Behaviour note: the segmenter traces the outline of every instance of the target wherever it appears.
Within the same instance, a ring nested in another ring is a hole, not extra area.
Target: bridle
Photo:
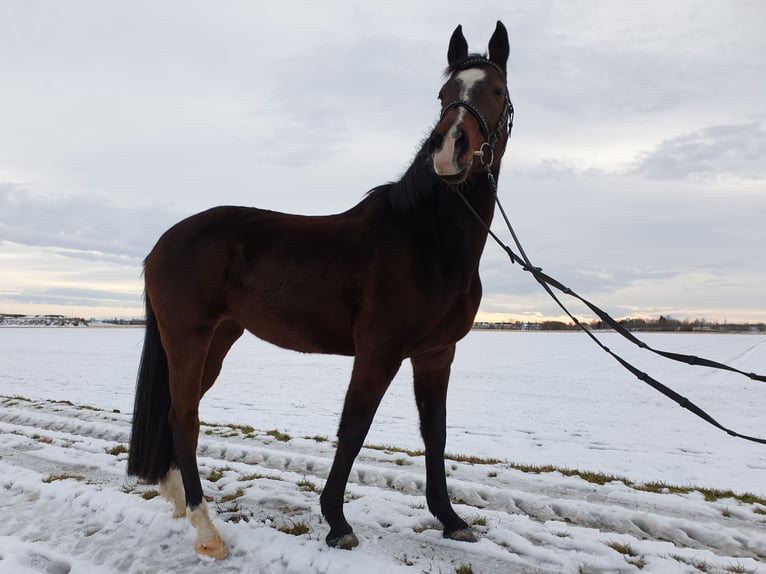
[[[474,156],[480,157],[483,165],[488,168],[494,163],[495,153],[495,147],[502,135],[502,131],[507,122],[507,134],[510,139],[514,116],[514,109],[506,84],[505,91],[505,100],[502,112],[495,130],[490,132],[489,125],[482,113],[470,101],[461,99],[455,100],[445,106],[440,115],[439,124],[451,109],[462,107],[472,114],[478,123],[485,140],[478,151],[474,152]],[[475,56],[462,61],[459,66],[460,71],[476,66],[489,66],[497,70],[505,77],[506,73],[502,68],[487,58],[479,56]],[[485,158],[489,151],[489,161]]]

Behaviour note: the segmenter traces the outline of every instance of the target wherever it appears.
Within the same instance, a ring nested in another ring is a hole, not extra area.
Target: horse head
[[[472,171],[487,165],[497,167],[505,147],[513,112],[507,88],[506,67],[509,51],[507,30],[499,20],[490,41],[488,56],[470,54],[460,25],[453,31],[448,50],[448,67],[445,74],[448,78],[438,94],[442,105],[441,116],[429,139],[429,150],[432,156],[435,173],[447,183],[458,184],[466,180]]]

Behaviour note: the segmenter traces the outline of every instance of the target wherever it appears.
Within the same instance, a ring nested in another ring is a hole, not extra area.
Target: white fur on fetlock
[[[190,521],[196,530],[195,551],[199,554],[204,555],[216,559],[221,559],[228,556],[228,549],[225,543],[210,519],[207,503],[204,499],[193,511],[192,509],[189,515]]]
[[[181,474],[178,468],[171,468],[159,483],[160,492],[164,498],[170,502],[173,506],[173,518],[181,518],[186,515],[185,494]]]

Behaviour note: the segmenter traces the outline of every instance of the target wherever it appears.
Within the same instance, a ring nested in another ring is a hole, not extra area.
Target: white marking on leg
[[[207,502],[203,499],[201,503],[194,509],[190,511],[189,518],[196,531],[195,546],[195,550],[198,554],[202,554],[217,559],[225,558],[228,554],[228,548],[217,530],[210,519]]]
[[[455,121],[447,132],[441,148],[433,156],[434,170],[437,175],[443,176],[456,175],[462,170],[455,160],[455,145],[458,134],[458,128],[462,123],[465,116],[465,108],[460,107]],[[471,93],[476,84],[481,81],[486,77],[486,72],[482,69],[473,68],[459,72],[455,78],[460,84],[459,100],[467,101],[471,102]]]
[[[164,498],[170,502],[173,506],[173,518],[183,518],[186,514],[185,493],[181,474],[178,468],[174,467],[169,470],[165,476],[159,483],[160,492]]]

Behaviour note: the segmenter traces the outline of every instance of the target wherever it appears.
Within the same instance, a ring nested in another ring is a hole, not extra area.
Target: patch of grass
[[[623,554],[626,561],[639,569],[643,569],[646,565],[646,561],[644,557],[635,552],[631,545],[626,543],[621,543],[617,541],[607,542],[607,546],[620,553]]]
[[[572,477],[578,477],[590,483],[602,485],[617,481],[621,481],[627,485],[632,487],[632,482],[622,477],[614,475],[575,469],[564,468],[551,465],[530,465],[514,463],[510,463],[508,466],[519,471],[527,473],[537,474],[557,472],[565,476]]]
[[[706,561],[693,558],[688,558],[675,554],[670,554],[669,557],[681,563],[691,566],[700,572],[706,573],[710,571],[710,566]]]
[[[487,521],[486,517],[478,515],[474,517],[469,519],[468,520],[469,525],[474,526],[485,526],[487,525]]]
[[[240,478],[241,481],[245,482],[260,479],[265,479],[279,481],[283,480],[281,477],[273,475],[267,475],[259,473],[250,473],[252,474],[245,475]]]
[[[207,480],[214,483],[218,481],[223,477],[225,472],[231,470],[229,467],[223,467],[211,470],[208,475]]]
[[[495,465],[504,462],[499,459],[488,457],[481,457],[470,455],[454,454],[446,453],[444,459],[459,462],[481,465]]]
[[[129,451],[128,446],[121,444],[119,444],[114,447],[106,449],[106,453],[114,456],[118,456],[121,454],[128,453]]]
[[[158,496],[160,496],[160,492],[157,490],[152,489],[152,490],[145,491],[142,495],[141,495],[143,499],[148,500],[150,500]]]
[[[627,484],[637,490],[661,494],[687,494],[692,492],[695,490],[690,487],[682,487],[674,485],[671,485],[661,481],[653,482],[639,484]]]
[[[327,442],[328,438],[323,436],[317,435],[313,436],[309,436],[303,437],[307,440],[313,440],[316,442],[320,443]]]
[[[287,433],[283,433],[276,429],[266,431],[266,435],[272,437],[280,442],[287,442],[293,438]]]
[[[54,440],[49,438],[38,434],[34,434],[31,438],[36,441],[39,442],[47,444],[51,444]]]
[[[745,568],[742,564],[739,563],[725,568],[724,569],[728,572],[735,574],[757,574],[757,571],[754,569],[749,569]]]
[[[299,536],[307,534],[311,531],[309,524],[305,521],[301,521],[297,522],[293,522],[289,525],[284,525],[276,529],[281,532],[295,536]]]
[[[399,458],[395,460],[395,464],[398,466],[402,466],[406,465],[406,459],[402,458]]]
[[[647,564],[646,560],[643,556],[632,559],[627,559],[626,557],[627,562],[636,566],[639,570],[643,569],[646,565]]]
[[[634,551],[629,543],[623,543],[616,541],[611,541],[606,543],[607,546],[620,553],[626,556],[634,557],[639,555]]]
[[[218,503],[224,504],[232,501],[242,497],[245,493],[244,488],[238,488],[236,492],[220,497]]]
[[[490,471],[487,476],[490,478],[496,478],[498,475],[499,474],[495,471]]]
[[[698,490],[703,494],[706,501],[711,502],[723,499],[731,498],[745,504],[758,504],[766,506],[766,498],[760,497],[748,492],[742,493],[737,493],[731,490],[725,490],[705,488],[699,488]]]
[[[744,504],[758,505],[766,507],[766,498],[748,492],[740,493],[729,490],[674,485],[659,481],[644,483],[636,483],[626,478],[621,476],[576,469],[563,468],[552,465],[531,465],[515,463],[508,463],[508,467],[527,473],[536,474],[558,472],[565,476],[580,478],[594,484],[603,485],[613,482],[621,482],[627,486],[636,490],[661,494],[688,494],[699,491],[707,502],[713,502],[723,499],[732,499]],[[757,506],[753,512],[766,515],[766,511]]]
[[[627,485],[637,490],[658,493],[685,494],[696,492],[700,492],[704,497],[705,501],[709,502],[713,502],[724,499],[733,499],[744,504],[758,504],[766,506],[766,498],[760,497],[754,494],[748,492],[742,493],[737,493],[729,489],[725,490],[719,489],[692,487],[683,487],[669,484],[662,482],[653,482],[642,484],[634,484],[629,481],[622,479]]]
[[[28,398],[20,396],[10,396],[8,397],[4,397],[2,401],[5,406],[14,406],[20,402],[27,402],[31,403],[32,400]]]
[[[766,515],[766,509],[758,507],[754,507],[753,512],[756,514],[762,515]]]
[[[318,488],[317,484],[307,478],[304,477],[304,479],[296,483],[298,487],[302,490],[309,492],[318,492]]]
[[[47,477],[42,481],[49,484],[56,481],[60,481],[64,480],[71,479],[79,481],[84,481],[85,477],[81,475],[78,475],[66,473],[62,473],[58,474],[52,474]]]
[[[87,405],[79,405],[75,408],[78,410],[98,411],[101,411],[102,409]]]
[[[390,445],[385,445],[365,444],[363,448],[385,452],[389,454],[397,453],[406,454],[409,456],[414,457],[423,456],[426,452],[423,450],[410,450]]]
[[[249,425],[241,425],[229,423],[227,424],[217,424],[200,421],[200,427],[209,427],[200,431],[209,436],[214,435],[218,435],[224,438],[233,438],[243,434],[245,438],[253,438],[255,430],[255,428]]]
[[[474,574],[474,572],[472,568],[469,564],[461,564],[455,569],[455,574]]]

